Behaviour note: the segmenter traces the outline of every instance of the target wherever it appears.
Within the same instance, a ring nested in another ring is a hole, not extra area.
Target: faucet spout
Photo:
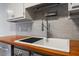
[[[46,19],[46,26],[44,25],[43,20],[42,18],[42,30],[43,32],[45,27],[46,29],[46,37],[47,35],[46,39],[47,37],[46,41],[48,42],[49,35],[49,31],[50,25],[47,18]]]

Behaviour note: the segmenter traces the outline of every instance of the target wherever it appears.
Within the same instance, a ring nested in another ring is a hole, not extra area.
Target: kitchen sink
[[[44,38],[40,38],[32,37],[31,38],[27,38],[19,41],[23,42],[32,43],[33,43],[38,41]]]
[[[45,48],[58,50],[66,52],[69,52],[70,49],[69,48],[70,44],[69,46],[69,40],[67,39],[53,38],[49,38],[41,37],[43,38],[35,37],[28,37],[30,38],[25,38],[18,40],[14,41],[16,42],[24,44],[27,44],[41,47]],[[48,39],[48,40],[47,41],[47,39]]]

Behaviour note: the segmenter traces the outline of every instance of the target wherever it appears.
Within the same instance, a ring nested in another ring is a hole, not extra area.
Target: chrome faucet
[[[42,20],[42,30],[43,32],[45,27],[47,31],[47,40],[46,40],[48,43],[49,33],[50,25],[47,18],[49,17],[46,15],[45,16]],[[46,22],[46,26],[45,26],[43,21],[45,18]]]

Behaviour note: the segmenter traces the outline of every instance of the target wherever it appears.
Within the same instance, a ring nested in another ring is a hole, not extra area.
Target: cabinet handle
[[[0,49],[6,50],[7,52],[8,49],[4,47],[0,47]]]

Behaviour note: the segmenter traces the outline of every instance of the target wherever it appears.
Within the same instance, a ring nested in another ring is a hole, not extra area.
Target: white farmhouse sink
[[[29,42],[25,43],[27,42],[22,42],[19,40],[14,41],[16,42],[26,44],[28,44],[41,47],[46,48],[57,50],[67,52],[69,52],[69,48],[70,44],[69,46],[69,40],[68,39],[64,39],[54,38],[48,38],[48,40],[47,42],[47,38],[44,38],[40,40],[33,43],[27,43]]]
[[[69,40],[68,39],[64,39],[54,38],[48,38],[48,42],[46,38],[45,38],[42,40],[38,41],[32,44],[40,45],[39,46],[51,49],[60,50],[60,51],[69,52]]]

